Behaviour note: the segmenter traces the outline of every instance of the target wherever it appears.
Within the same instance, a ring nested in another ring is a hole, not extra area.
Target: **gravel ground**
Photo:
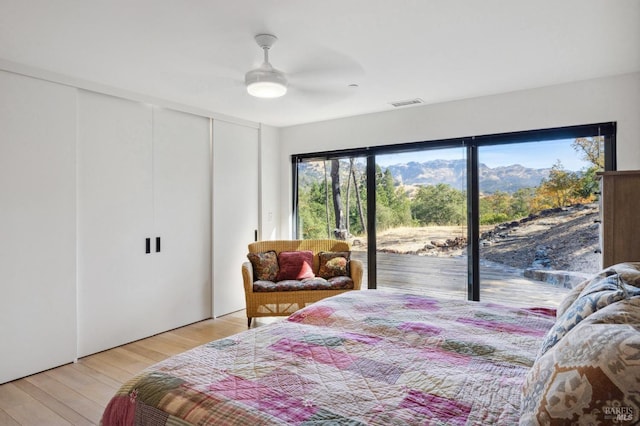
[[[481,230],[482,238],[480,251],[481,258],[523,270],[533,266],[536,258],[546,256],[547,265],[550,269],[582,272],[589,274],[599,272],[601,255],[595,252],[599,246],[599,225],[594,222],[598,217],[598,206],[594,205],[580,205],[544,212],[540,215],[519,221],[492,226],[483,226]],[[466,227],[444,226],[442,227],[396,228],[378,233],[377,250],[382,251],[431,256],[458,256],[466,254]],[[366,250],[366,239],[357,237],[352,240],[353,250]],[[544,258],[537,261],[544,262]]]
[[[492,237],[486,240],[486,245],[481,248],[481,256],[489,260],[522,269],[530,268],[536,260],[536,254],[541,255],[546,254],[551,269],[596,273],[600,268],[601,255],[595,252],[599,247],[599,225],[593,221],[599,218],[597,206],[593,205],[575,206],[545,215],[513,227],[497,230]]]

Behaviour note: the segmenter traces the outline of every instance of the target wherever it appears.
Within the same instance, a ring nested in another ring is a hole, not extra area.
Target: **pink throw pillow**
[[[316,277],[312,269],[313,261],[313,251],[293,251],[291,252],[279,252],[278,257],[279,271],[277,277],[277,281],[288,280],[299,280]]]

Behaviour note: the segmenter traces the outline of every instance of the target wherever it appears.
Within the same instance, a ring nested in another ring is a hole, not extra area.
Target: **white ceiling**
[[[284,126],[393,109],[389,102],[421,97],[427,104],[640,71],[640,0],[195,0],[0,0],[0,59],[184,105],[275,126]],[[263,55],[252,36],[265,32],[275,34],[279,39],[269,53],[272,65],[290,75],[289,93],[283,98],[267,100],[250,97],[242,84],[245,72],[260,65]]]

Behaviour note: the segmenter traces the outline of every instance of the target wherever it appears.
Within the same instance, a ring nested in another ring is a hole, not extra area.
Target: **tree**
[[[589,138],[577,138],[571,145],[573,149],[582,154],[583,160],[587,161],[597,168],[599,170],[604,170],[604,138],[600,136]]]
[[[362,230],[364,232],[366,228],[364,216],[364,212],[362,200],[361,193],[356,176],[356,172],[355,167],[352,171],[352,173],[355,189],[358,213]],[[362,190],[366,191],[366,188],[363,187],[365,186],[361,184]]]
[[[572,144],[573,149],[582,154],[582,158],[592,164],[583,173],[581,178],[580,187],[578,191],[580,197],[591,202],[595,198],[595,194],[599,186],[596,173],[604,170],[604,137],[600,136],[590,138],[577,138]]]
[[[501,191],[496,191],[495,193],[480,198],[479,202],[480,206],[480,224],[493,224],[506,221],[512,218],[511,205],[511,197],[508,193]]]
[[[299,232],[303,239],[313,239],[326,238],[326,231],[325,200],[325,186],[320,182],[313,182],[304,187],[299,187],[298,202]]]
[[[411,207],[411,211],[414,218],[420,225],[459,225],[465,223],[466,217],[466,201],[464,192],[457,190],[449,185],[441,183],[436,185],[421,186],[416,193]]]
[[[568,205],[568,201],[570,197],[571,192],[574,188],[575,181],[574,174],[563,167],[559,159],[552,167],[548,178],[542,180],[540,187],[550,195],[553,201],[553,207],[562,207]]]
[[[592,166],[582,173],[582,175],[579,180],[579,187],[577,191],[578,196],[583,199],[589,201],[594,201],[596,192],[599,190],[599,183],[597,179],[597,172],[601,171],[603,170],[596,167],[597,166]]]
[[[383,171],[379,165],[376,165],[376,179],[375,183],[376,193],[376,226],[381,230],[399,226],[408,226],[412,225],[411,203],[404,188],[399,185],[388,168]]]
[[[357,212],[349,213],[351,223],[355,225],[355,229],[358,229],[360,234],[366,234],[367,228],[365,217],[366,218],[367,189],[366,174],[362,174],[359,178],[356,173],[355,167],[352,171],[352,175],[355,189]]]
[[[341,198],[340,177],[340,167],[338,159],[331,159],[331,176],[332,198],[334,211],[335,225],[335,230],[341,230],[345,229]]]
[[[389,169],[387,169],[383,172],[380,166],[376,164],[375,169],[375,173],[376,205],[379,205],[388,207],[392,203],[393,191],[394,186],[393,177]]]
[[[329,191],[327,175],[327,170],[326,161],[323,161],[324,171],[325,194],[325,202],[326,220],[326,224],[327,238],[331,238],[330,227],[330,220],[329,197]]]
[[[347,213],[346,227],[347,233],[350,233],[351,226],[351,216],[349,203],[351,198],[351,183],[353,180],[353,184],[356,201],[357,216],[360,221],[360,228],[363,232],[365,229],[365,225],[364,216],[361,197],[360,194],[360,190],[358,186],[358,181],[356,177],[356,171],[354,165],[354,159],[353,157],[349,159],[349,171],[347,179],[346,201],[346,205],[345,210]]]
[[[543,179],[539,187],[537,188],[535,201],[537,210],[553,207],[562,207],[577,203],[590,202],[592,198],[590,192],[589,179],[585,179],[582,174],[566,170],[558,160],[551,169],[548,178]]]
[[[536,188],[522,188],[513,193],[511,198],[510,211],[512,212],[513,218],[520,218],[528,216],[532,211],[533,200],[535,196]]]

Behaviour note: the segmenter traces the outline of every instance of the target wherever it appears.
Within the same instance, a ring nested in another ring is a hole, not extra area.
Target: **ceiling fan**
[[[264,55],[264,61],[261,66],[246,73],[245,76],[245,83],[248,93],[253,96],[261,98],[275,98],[283,96],[287,91],[287,87],[288,83],[286,75],[281,71],[274,68],[269,61],[269,51],[272,45],[278,40],[276,36],[269,34],[259,34],[255,36],[255,40],[259,47],[263,49]]]

